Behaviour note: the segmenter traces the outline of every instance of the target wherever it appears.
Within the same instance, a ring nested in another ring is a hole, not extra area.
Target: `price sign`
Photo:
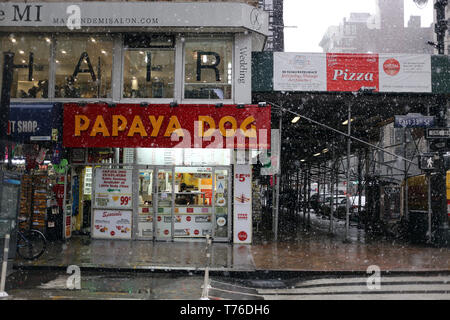
[[[132,208],[132,170],[118,169],[96,169],[95,180],[95,206],[105,208]]]

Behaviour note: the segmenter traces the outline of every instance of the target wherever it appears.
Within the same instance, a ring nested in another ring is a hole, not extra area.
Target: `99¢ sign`
[[[97,207],[110,208],[132,208],[132,170],[116,169],[96,169],[95,178],[95,204]]]

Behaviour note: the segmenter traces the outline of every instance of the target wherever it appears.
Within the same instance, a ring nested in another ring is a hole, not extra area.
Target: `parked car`
[[[334,215],[332,216],[340,218],[345,217],[346,209],[346,202],[347,200],[345,195],[339,195],[336,197],[337,196],[330,197],[332,196],[327,196],[321,206],[319,210],[321,214],[330,217],[331,208],[330,206],[331,198],[333,198],[333,207]]]
[[[321,207],[323,203],[326,198],[332,196],[329,194],[325,194],[325,195],[321,193],[320,194],[316,193],[310,196],[309,207],[315,211],[313,212],[319,212]]]

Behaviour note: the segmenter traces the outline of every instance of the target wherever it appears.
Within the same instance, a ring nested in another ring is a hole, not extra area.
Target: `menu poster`
[[[233,201],[234,207],[234,243],[245,244],[251,244],[252,240],[252,182],[251,165],[235,165],[234,176],[234,197]]]
[[[93,236],[94,238],[115,239],[131,239],[131,234],[132,210],[100,210],[96,209],[98,210],[94,210],[94,221]]]
[[[111,208],[130,209],[132,208],[132,170],[118,169],[96,169],[95,180],[95,207]]]

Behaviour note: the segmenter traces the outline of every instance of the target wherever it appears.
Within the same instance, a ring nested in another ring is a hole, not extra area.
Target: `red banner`
[[[362,88],[366,88],[378,92],[379,90],[379,61],[378,54],[356,54],[334,53],[327,53],[327,91],[357,91]]]
[[[261,107],[247,104],[244,108],[239,108],[235,105],[225,105],[218,107],[211,105],[180,105],[173,107],[166,104],[142,106],[138,104],[118,104],[114,107],[110,107],[106,104],[87,104],[83,106],[74,103],[64,104],[64,118],[63,143],[65,147],[125,147],[129,148],[138,147],[163,148],[223,148],[246,149],[270,149],[270,142],[271,106]]]

